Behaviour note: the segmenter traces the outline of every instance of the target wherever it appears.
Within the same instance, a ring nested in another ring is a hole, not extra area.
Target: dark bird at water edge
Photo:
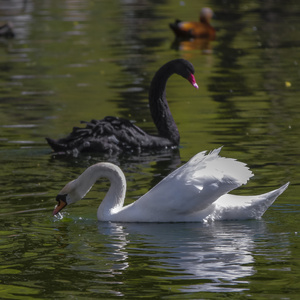
[[[77,155],[81,152],[93,152],[113,154],[124,152],[130,152],[165,149],[168,148],[172,149],[178,146],[180,141],[180,137],[178,129],[173,118],[166,99],[166,84],[169,77],[173,74],[177,74],[188,80],[195,88],[198,88],[194,75],[194,68],[191,63],[183,59],[175,59],[165,64],[157,71],[152,80],[149,92],[149,105],[152,118],[157,128],[158,135],[150,135],[135,125],[131,121],[121,118],[108,116],[101,120],[92,120],[88,122],[81,121],[86,124],[85,128],[74,127],[73,130],[67,137],[56,140],[50,138],[46,138],[47,142],[56,153]]]

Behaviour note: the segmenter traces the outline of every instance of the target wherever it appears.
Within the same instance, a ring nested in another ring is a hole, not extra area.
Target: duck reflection
[[[205,54],[209,54],[212,53],[213,49],[211,43],[212,40],[207,38],[193,38],[187,39],[179,38],[175,38],[171,46],[171,48],[179,51],[183,51],[200,50]]]

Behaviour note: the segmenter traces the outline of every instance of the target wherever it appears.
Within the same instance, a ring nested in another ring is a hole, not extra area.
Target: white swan
[[[97,163],[86,169],[77,179],[70,182],[63,188],[56,198],[58,204],[53,211],[53,215],[57,214],[62,208],[83,198],[93,185],[101,176],[110,180],[111,185],[97,212],[98,219],[102,221],[131,222],[200,222],[231,219],[256,219],[261,217],[267,209],[288,186],[289,182],[278,189],[261,195],[253,196],[239,196],[226,193],[246,183],[253,174],[243,163],[231,158],[219,157],[220,147],[206,155],[205,151],[197,154],[185,164],[170,174],[139,199],[131,204],[123,207],[126,190],[126,180],[124,174],[118,166],[110,163]]]

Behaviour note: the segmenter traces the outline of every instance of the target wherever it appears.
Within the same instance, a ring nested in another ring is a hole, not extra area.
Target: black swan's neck
[[[170,110],[167,102],[166,95],[166,84],[168,79],[172,74],[176,73],[172,64],[167,63],[157,71],[153,78],[150,86],[149,95],[149,103],[151,115],[154,122],[157,128],[159,136],[169,139],[177,145],[179,144],[180,138],[179,132]]]

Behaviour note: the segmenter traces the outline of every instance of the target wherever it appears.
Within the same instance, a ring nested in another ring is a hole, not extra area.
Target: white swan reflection
[[[252,253],[255,246],[254,237],[258,234],[264,234],[266,230],[264,220],[259,221],[231,222],[218,222],[210,224],[192,223],[177,223],[167,224],[155,223],[151,224],[139,223],[98,223],[98,229],[101,234],[110,236],[111,244],[107,247],[113,247],[114,251],[110,254],[118,261],[118,270],[124,270],[135,267],[132,262],[134,256],[145,257],[147,263],[151,262],[153,268],[164,269],[161,279],[166,280],[180,280],[180,284],[187,279],[187,286],[183,284],[180,290],[188,292],[207,291],[215,292],[219,291],[238,292],[247,289],[248,282],[246,277],[253,275],[255,271],[253,267],[254,259]]]

